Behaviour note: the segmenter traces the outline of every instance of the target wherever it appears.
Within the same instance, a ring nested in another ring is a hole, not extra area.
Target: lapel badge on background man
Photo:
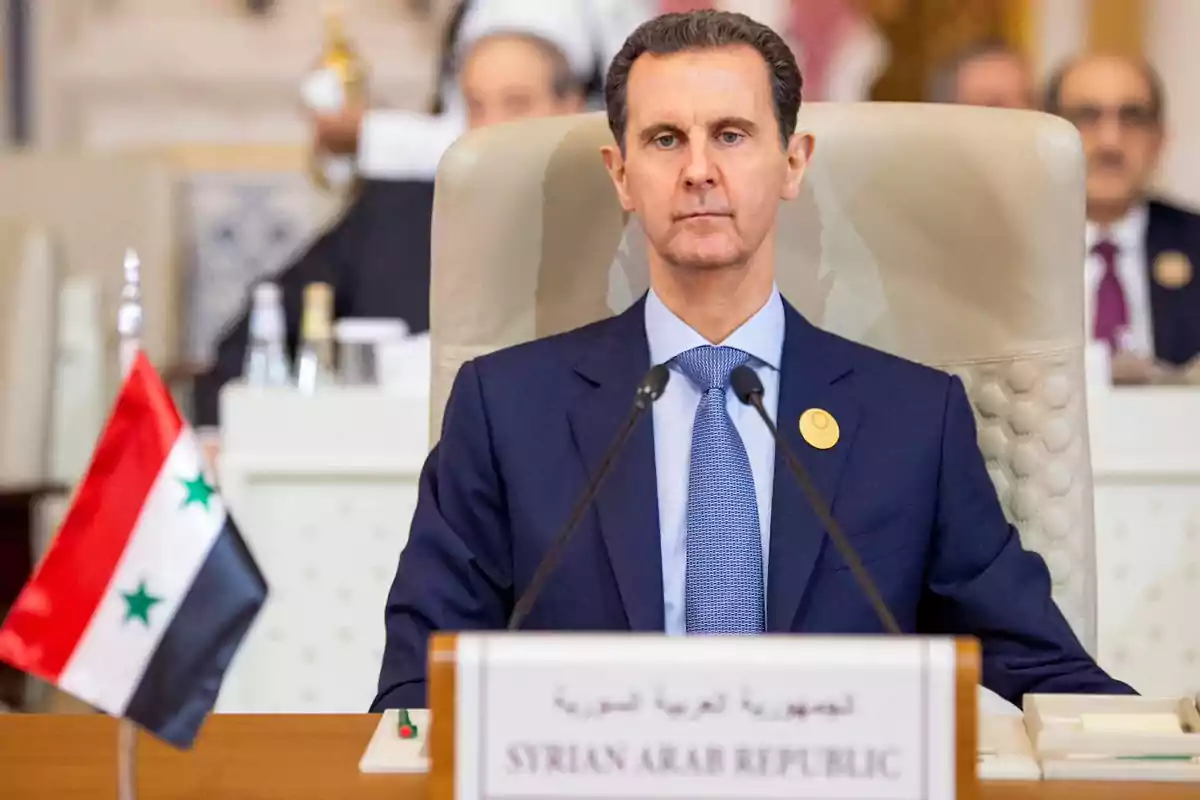
[[[799,429],[802,437],[809,445],[817,449],[826,450],[837,444],[840,434],[840,428],[835,418],[828,412],[822,409],[811,408],[804,411],[799,420]]]
[[[1153,275],[1156,282],[1161,286],[1168,289],[1180,289],[1192,281],[1193,267],[1187,256],[1178,251],[1165,251],[1156,258],[1153,267]]]

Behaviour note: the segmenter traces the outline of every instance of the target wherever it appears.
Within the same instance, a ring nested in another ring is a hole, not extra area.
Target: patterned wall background
[[[185,360],[202,365],[213,357],[215,344],[228,324],[242,311],[250,284],[281,269],[306,245],[321,222],[323,200],[305,175],[298,173],[260,173],[216,172],[191,175],[182,194],[187,307]]]

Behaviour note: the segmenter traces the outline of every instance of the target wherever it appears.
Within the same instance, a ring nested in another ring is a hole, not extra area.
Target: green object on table
[[[419,734],[418,727],[412,719],[408,709],[400,709],[398,715],[398,734],[401,739],[409,740],[418,738]]]

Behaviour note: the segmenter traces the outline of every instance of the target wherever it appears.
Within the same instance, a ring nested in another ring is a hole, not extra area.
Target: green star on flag
[[[205,479],[202,473],[198,473],[193,480],[179,479],[188,493],[181,506],[185,508],[193,503],[200,503],[207,511],[209,507],[209,501],[215,490]]]
[[[135,592],[121,592],[126,604],[126,612],[124,620],[127,623],[134,619],[139,619],[146,627],[150,626],[149,613],[152,607],[161,602],[162,598],[151,595],[146,589],[146,582],[141,580]]]

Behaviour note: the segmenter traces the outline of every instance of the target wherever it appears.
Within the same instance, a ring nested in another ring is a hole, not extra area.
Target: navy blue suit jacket
[[[1146,264],[1150,272],[1150,300],[1155,354],[1161,360],[1178,365],[1184,365],[1200,354],[1200,274],[1194,274],[1189,282],[1178,288],[1163,286],[1153,278],[1154,262],[1164,253],[1173,252],[1183,254],[1195,268],[1200,269],[1200,215],[1158,199],[1148,204],[1148,220],[1146,232]]]
[[[1022,549],[1016,531],[1006,522],[977,444],[974,418],[959,379],[822,332],[786,304],[786,329],[780,375],[779,426],[810,470],[905,632],[972,634],[982,640],[984,685],[1016,704],[1026,692],[1124,693],[1132,690],[1106,676],[1086,654],[1052,600],[1048,572],[1041,558]],[[632,404],[634,390],[650,366],[642,301],[613,319],[481,357],[462,365],[448,402],[441,439],[423,468],[415,517],[386,607],[387,641],[374,709],[425,706],[427,639],[433,630],[501,629]],[[652,416],[646,414],[526,621],[525,628],[573,631],[658,631],[665,630]],[[767,628],[773,632],[880,634],[884,629],[777,453],[767,585]],[[809,407],[826,408],[840,424],[841,438],[834,448],[819,452],[800,438],[797,419]]]

